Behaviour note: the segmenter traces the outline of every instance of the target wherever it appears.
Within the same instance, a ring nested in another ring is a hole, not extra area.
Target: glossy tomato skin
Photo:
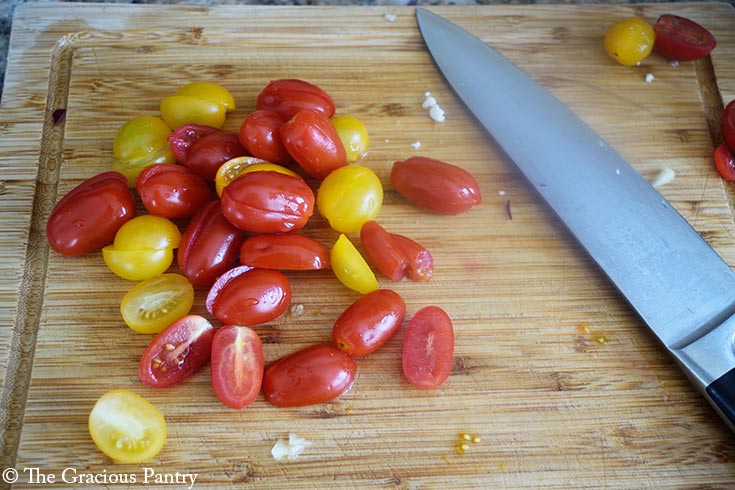
[[[391,182],[396,191],[413,204],[421,208],[437,214],[446,215],[455,215],[465,212],[482,201],[479,185],[473,176],[463,168],[441,161],[424,157],[415,156],[403,161],[394,162],[390,176]]]
[[[222,214],[219,201],[212,201],[207,204],[194,215],[183,234],[177,257],[179,267],[192,284],[196,287],[210,287],[219,276],[229,270],[237,260],[240,247],[245,237],[244,233],[229,222]]]
[[[274,111],[266,110],[256,110],[245,118],[240,128],[239,137],[241,143],[250,155],[276,164],[286,164],[292,161],[291,157],[284,146],[280,134],[280,128],[287,120]]]
[[[717,171],[724,180],[731,181],[735,181],[735,155],[727,144],[723,143],[714,151],[714,160]]]
[[[182,163],[190,169],[194,173],[208,181],[213,181],[220,166],[227,161],[238,156],[244,156],[246,152],[239,140],[238,134],[233,132],[226,131],[222,131],[205,135],[199,138],[191,144],[187,153],[186,161]]]
[[[210,289],[205,302],[207,310],[222,323],[248,326],[267,322],[276,318],[283,314],[290,304],[292,294],[288,279],[279,271],[267,269],[256,269],[246,266],[239,266],[228,271],[218,278]]]
[[[93,177],[80,184],[64,196],[55,206],[46,225],[46,235],[52,249],[58,253],[68,256],[79,256],[98,249],[111,242],[120,227],[135,216],[135,198],[128,186],[128,181],[121,173],[110,171]]]
[[[211,323],[206,319],[198,315],[188,315],[173,323],[154,337],[142,356],[139,367],[139,376],[142,382],[149,386],[159,388],[167,387],[178,383],[195,372],[206,362],[210,359],[213,338],[215,330]]]
[[[634,66],[641,62],[648,57],[653,49],[655,41],[655,33],[653,27],[644,19],[640,17],[629,17],[620,20],[609,27],[605,34],[603,46],[606,52],[611,58],[620,63],[627,66]]]
[[[454,332],[451,319],[444,310],[437,306],[427,306],[417,311],[411,318],[406,326],[402,354],[402,368],[405,376],[409,382],[417,388],[426,389],[435,389],[444,383],[451,373],[454,348]]]
[[[368,260],[382,273],[395,282],[408,278],[415,281],[425,281],[431,279],[433,272],[433,258],[427,249],[413,240],[400,234],[390,233],[375,221],[367,221],[360,230],[360,238]]]
[[[351,233],[358,232],[364,223],[377,217],[381,209],[383,200],[383,189],[381,181],[372,169],[358,164],[351,164],[334,170],[324,178],[317,191],[317,208],[333,229],[341,233]]]
[[[266,367],[262,385],[264,394],[268,402],[278,407],[296,407],[322,403],[333,399],[347,392],[353,384],[356,371],[356,364],[354,360],[331,344],[318,344],[303,349],[278,360]]]
[[[192,144],[200,138],[209,134],[220,132],[219,128],[201,124],[185,124],[175,129],[168,138],[169,146],[177,161],[182,164],[185,164],[188,158],[188,152]]]
[[[189,218],[194,214],[206,203],[213,199],[214,195],[207,183],[200,177],[191,172],[187,167],[175,164],[159,164],[148,167],[141,172],[136,181],[136,189],[146,210],[152,214],[171,219]]]
[[[372,270],[367,262],[345,234],[341,234],[332,247],[330,251],[330,261],[332,270],[339,281],[348,288],[363,294],[379,289],[379,284]]]
[[[297,233],[287,233],[283,234],[266,234],[256,235],[246,238],[240,249],[240,264],[260,268],[286,270],[316,270],[330,267],[330,257],[327,248],[312,238]]]
[[[300,178],[272,171],[259,171],[242,174],[224,188],[222,196],[222,212],[231,223],[242,230],[257,233],[282,233],[301,229],[313,214],[315,201],[314,193],[308,185]]]
[[[226,325],[219,328],[215,334],[212,345],[211,366],[211,379],[213,388],[217,396],[223,404],[235,409],[243,409],[252,403],[260,391],[264,367],[264,360],[262,344],[260,338],[256,332],[246,326]]]
[[[347,156],[345,148],[335,128],[327,116],[320,112],[312,110],[302,110],[281,126],[280,131],[282,140],[287,151],[304,171],[309,175],[317,179],[324,179],[330,172],[347,164]]]
[[[399,294],[391,290],[385,289],[379,289],[363,296],[353,303],[341,314],[333,325],[332,336],[337,347],[345,353],[351,356],[363,356],[371,353],[383,346],[397,332],[404,320],[406,309],[405,303]]]
[[[721,117],[721,128],[725,142],[731,151],[735,152],[735,100],[731,100],[726,106]]]
[[[716,41],[713,35],[705,28],[691,20],[680,16],[666,14],[659,17],[653,28],[655,32],[655,47],[666,58],[677,61],[693,61],[707,56],[716,46]]]
[[[303,109],[310,109],[321,113],[329,118],[335,113],[335,105],[331,97],[321,88],[308,82],[297,79],[279,79],[271,82],[262,90],[256,101],[256,110],[268,109],[277,113],[283,118],[287,120]]]

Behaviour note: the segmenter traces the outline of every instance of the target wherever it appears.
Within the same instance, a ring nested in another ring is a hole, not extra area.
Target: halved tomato
[[[109,457],[121,463],[139,463],[149,460],[158,454],[165,444],[167,436],[167,426],[164,418],[158,409],[145,399],[136,394],[124,389],[117,389],[108,392],[99,398],[90,413],[88,421],[89,432],[96,446]]]
[[[212,345],[211,370],[212,385],[217,396],[225,405],[237,409],[242,409],[250,405],[257,396],[261,386],[264,367],[264,361],[262,343],[257,333],[246,326],[226,325],[216,331]]]
[[[669,14],[664,14],[658,18],[653,27],[655,34],[655,47],[666,58],[677,61],[694,61],[708,55],[716,47],[716,41],[714,37],[706,28],[687,18]]]
[[[380,288],[378,282],[370,267],[357,249],[352,243],[347,236],[341,234],[330,251],[330,257],[331,267],[335,275],[342,284],[349,288],[362,294],[365,294]]]
[[[449,376],[452,368],[454,345],[454,332],[451,319],[445,311],[437,306],[427,306],[416,312],[408,322],[405,332],[402,354],[402,366],[404,374],[410,383],[418,388],[425,389],[433,389],[439,387]]]
[[[330,253],[322,244],[307,236],[294,233],[286,233],[284,234],[268,234],[254,235],[245,239],[240,249],[240,264],[261,268],[283,270],[316,270],[330,267]]]
[[[198,315],[188,315],[173,323],[154,338],[145,351],[141,359],[139,367],[139,377],[144,384],[154,387],[166,387],[177,383],[194,373],[210,358],[212,342],[215,330],[211,323],[205,318]]]
[[[120,309],[124,321],[132,330],[146,334],[156,334],[180,318],[188,314],[194,303],[194,289],[190,282],[182,275],[171,273],[166,273],[141,282],[129,290],[123,298]]]

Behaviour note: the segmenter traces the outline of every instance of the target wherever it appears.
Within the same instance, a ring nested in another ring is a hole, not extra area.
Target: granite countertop
[[[390,4],[397,5],[408,4],[411,0],[107,0],[106,3],[163,4],[196,5],[241,4],[280,5],[375,5]],[[2,96],[3,83],[6,67],[8,48],[12,22],[12,18],[15,7],[29,0],[0,0],[0,100]],[[440,4],[453,5],[503,4],[514,3],[523,4],[546,3],[638,3],[642,0],[414,0],[414,2],[436,5]],[[60,0],[30,0],[39,3],[60,3]],[[692,0],[643,0],[650,3],[658,2],[687,1]],[[64,0],[68,3],[93,3],[88,0]]]

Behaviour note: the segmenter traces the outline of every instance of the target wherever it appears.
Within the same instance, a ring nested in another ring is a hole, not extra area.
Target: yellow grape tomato
[[[160,118],[152,116],[140,116],[127,122],[118,130],[113,145],[113,152],[115,159],[112,165],[112,169],[125,175],[130,186],[134,188],[136,178],[145,167],[160,163],[175,163],[175,158],[169,146],[168,138],[172,131],[168,125]]]
[[[346,150],[348,163],[354,163],[364,158],[368,151],[369,145],[369,136],[365,125],[358,119],[350,115],[337,115],[330,119],[336,130]]]
[[[225,107],[226,112],[233,112],[236,108],[234,98],[230,91],[218,84],[213,82],[193,82],[186,85],[177,91],[175,95],[183,95],[197,97],[212,102],[217,103]]]
[[[356,164],[352,164],[333,170],[320,184],[317,194],[317,207],[320,213],[329,223],[332,228],[341,233],[357,233],[365,222],[375,219],[381,210],[383,197],[383,189],[381,181],[373,171],[367,167]]]
[[[201,124],[217,128],[221,128],[224,124],[226,116],[226,111],[225,106],[217,102],[213,102],[202,98],[188,95],[175,95],[162,99],[160,106],[161,117],[171,128],[175,129],[185,124]]]
[[[330,252],[330,258],[332,270],[340,282],[347,287],[362,294],[366,294],[375,290],[379,289],[379,284],[373,272],[364,258],[348,238],[342,233],[333,246]]]
[[[92,409],[88,419],[88,430],[95,445],[106,455],[116,461],[123,463],[139,463],[149,460],[157,455],[165,445],[167,437],[167,426],[164,418],[157,408],[139,395],[124,389],[117,389],[108,392],[100,397]]]
[[[630,17],[621,20],[609,27],[605,35],[604,42],[604,48],[607,54],[613,59],[626,66],[632,66],[636,65],[646,58],[651,52],[654,46],[655,40],[655,33],[653,27],[643,19],[639,17]]]
[[[171,266],[174,256],[172,249],[163,249],[159,250],[151,249],[129,250],[118,250],[111,245],[103,248],[102,251],[103,258],[108,268],[119,277],[132,281],[142,281],[156,276],[165,272]]]
[[[184,275],[169,273],[165,273],[140,282],[128,291],[122,299],[120,309],[124,322],[134,331],[145,334],[157,334],[175,321],[187,315],[193,306],[194,298],[194,288]]]

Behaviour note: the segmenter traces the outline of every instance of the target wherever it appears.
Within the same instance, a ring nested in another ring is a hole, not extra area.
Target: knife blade
[[[518,168],[532,187],[564,224],[579,244],[599,266],[679,365],[731,430],[735,429],[735,273],[666,199],[611,146],[557,98],[488,44],[455,24],[423,8],[417,8],[416,15],[419,30],[435,63],[450,86],[505,154]]]

